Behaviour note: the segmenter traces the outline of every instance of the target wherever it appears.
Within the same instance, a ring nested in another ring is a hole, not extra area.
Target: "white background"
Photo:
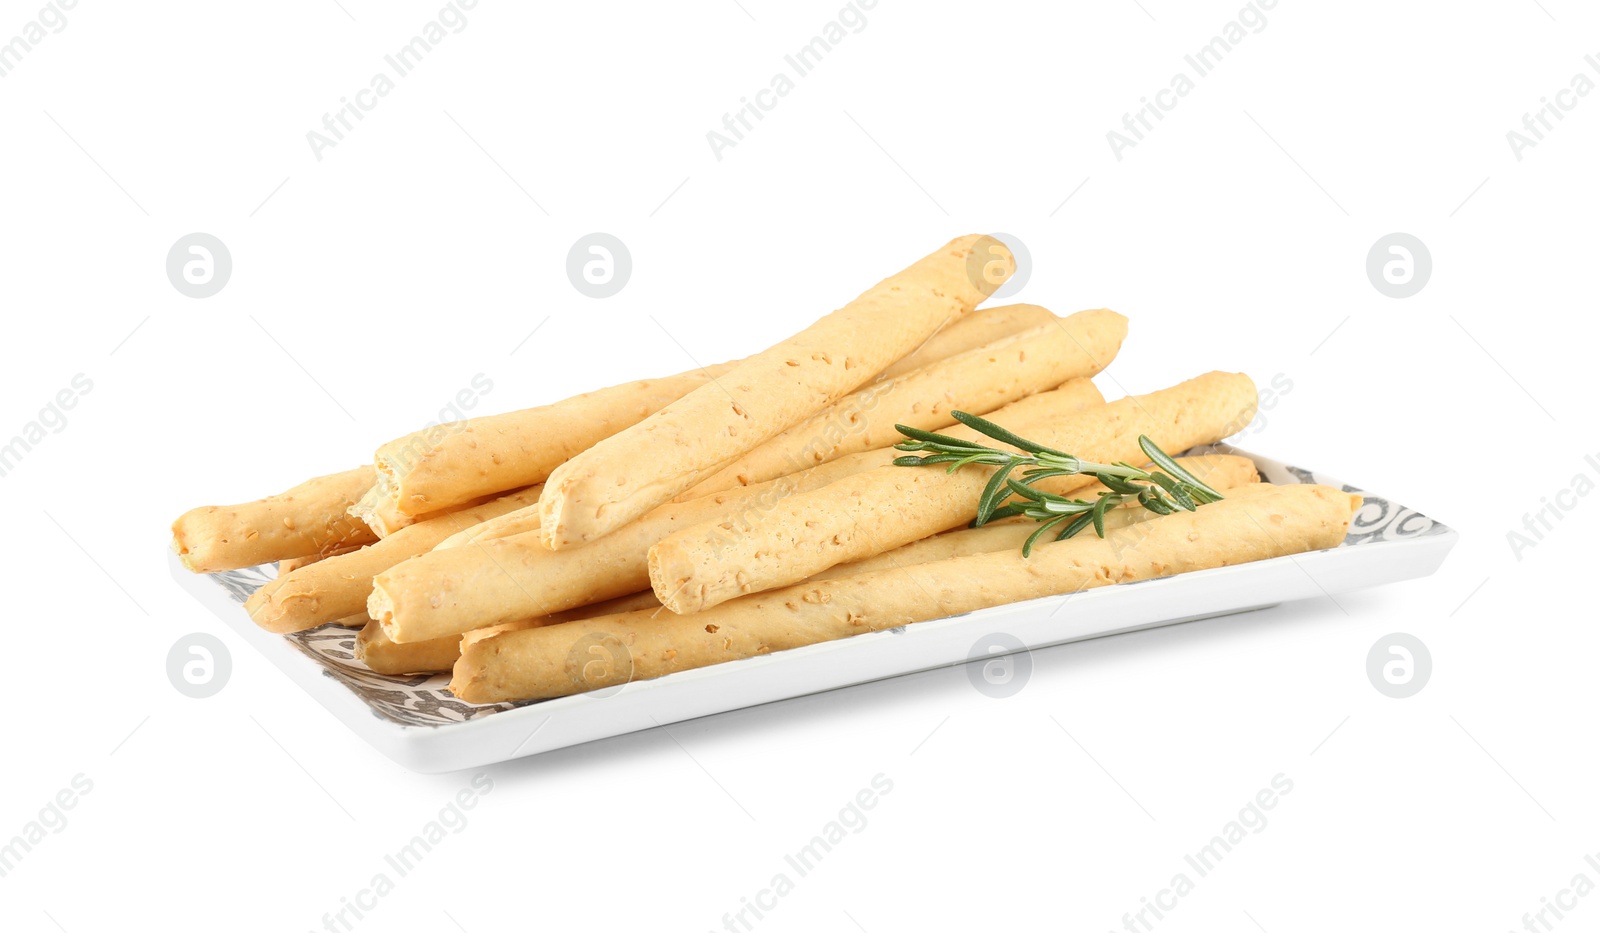
[[[305,138],[440,9],[437,3],[310,0],[251,8],[180,0],[155,7],[84,0],[0,82],[4,352],[0,437],[9,438],[79,372],[94,382],[66,422],[2,479],[10,682],[0,789],[0,841],[17,832],[80,773],[94,788],[0,883],[6,930],[110,931],[149,914],[168,930],[316,930],[473,777],[412,775],[363,745],[173,583],[165,566],[166,525],[192,505],[250,499],[364,460],[378,443],[422,425],[478,372],[494,381],[480,414],[745,354],[772,343],[957,234],[1003,230],[1025,242],[1036,264],[1020,299],[1067,311],[1109,305],[1133,319],[1123,355],[1101,381],[1109,395],[1152,390],[1216,367],[1294,382],[1249,445],[1379,491],[1463,530],[1463,542],[1434,578],[1338,598],[1034,653],[1032,681],[1006,701],[980,696],[961,667],[749,710],[488,768],[493,788],[454,834],[356,926],[360,930],[717,929],[878,773],[894,785],[854,834],[757,924],[763,930],[1116,929],[1279,772],[1294,782],[1269,820],[1156,926],[1157,930],[1509,930],[1583,873],[1600,883],[1600,808],[1595,795],[1593,545],[1600,496],[1589,496],[1519,561],[1505,537],[1600,455],[1593,404],[1596,94],[1517,160],[1505,136],[1600,53],[1600,16],[1573,0],[1475,5],[1283,2],[1140,143],[1116,160],[1105,136],[1240,11],[1238,2],[970,3],[885,0],[739,144],[715,158],[705,136],[839,12],[839,2],[485,3],[319,162]],[[233,679],[210,700],[179,696],[164,674],[168,647],[193,631],[216,632],[233,650]],[[1368,648],[1391,631],[1413,632],[1432,649],[1433,680],[1410,700],[1381,697],[1364,674]],[[213,298],[182,297],[163,272],[168,247],[195,230],[218,235],[233,253],[233,279]],[[628,243],[634,277],[615,298],[580,297],[563,271],[568,246],[597,229]],[[1364,273],[1369,246],[1395,230],[1420,236],[1434,257],[1431,282],[1409,300],[1380,296]],[[20,33],[40,4],[3,0],[0,42]],[[1555,929],[1594,929],[1600,897],[1589,895]]]

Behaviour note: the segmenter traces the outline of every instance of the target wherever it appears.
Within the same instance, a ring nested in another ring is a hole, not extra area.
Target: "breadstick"
[[[280,577],[292,571],[330,557],[348,553],[358,549],[358,545],[341,549],[326,554],[316,554],[293,558],[288,558],[277,561],[277,572]]]
[[[460,654],[463,645],[478,635],[560,623],[602,614],[606,615],[648,608],[659,609],[659,603],[649,590],[554,615],[424,641],[401,644],[392,641],[383,632],[381,625],[361,613],[365,623],[356,640],[356,654],[373,672],[390,675],[448,672]]]
[[[499,492],[544,481],[555,466],[607,436],[633,424],[737,365],[737,360],[658,379],[636,381],[583,394],[550,405],[436,425],[385,443],[374,455],[380,497],[368,509],[383,524],[378,533],[404,526],[406,520]],[[1048,310],[1037,306],[1018,304],[979,310],[949,325],[885,371],[882,378],[889,378],[1056,319]]]
[[[285,492],[253,502],[227,506],[205,506],[184,513],[172,524],[173,548],[190,571],[208,573],[244,568],[275,561],[328,553],[373,542],[377,537],[363,524],[345,513],[373,482],[373,468],[364,466],[312,479]]]
[[[790,497],[763,516],[757,528],[729,543],[712,524],[684,527],[665,537],[650,550],[649,568],[652,587],[667,608],[680,613],[698,612],[737,596],[797,583],[837,564],[868,557],[955,526],[971,518],[993,468],[969,466],[952,473],[942,468],[887,466],[857,475],[830,487]],[[1144,460],[1137,438],[1145,433],[1161,448],[1176,453],[1196,445],[1218,441],[1248,424],[1256,409],[1256,389],[1247,375],[1212,373],[1148,395],[1125,398],[1049,424],[1014,425],[996,416],[995,421],[1043,445],[1098,462]],[[1081,474],[1057,480],[1051,491],[1069,490],[1093,481]]]
[[[509,490],[504,490],[445,507],[423,514],[414,516],[401,513],[375,483],[348,511],[351,516],[365,523],[380,540],[404,528],[421,521],[440,517],[469,508],[488,503],[504,495]]]
[[[813,582],[954,557],[999,550],[1021,549],[1027,538],[1037,530],[1038,522],[1019,517],[978,527],[944,532],[859,560],[834,566],[810,578],[805,582]],[[1254,495],[1269,487],[1260,483],[1254,463],[1246,457],[1227,455],[1209,455],[1197,457],[1178,457],[1178,463],[1226,497]],[[1119,533],[1130,526],[1155,517],[1157,513],[1138,507],[1126,505],[1112,510],[1104,518],[1108,538],[1120,541]],[[1098,483],[1073,492],[1074,496],[1092,502],[1106,487]],[[1087,529],[1078,534],[1094,534]]]
[[[258,589],[244,604],[252,619],[265,630],[280,633],[303,631],[339,618],[364,611],[374,576],[404,560],[426,552],[444,538],[471,525],[537,502],[538,486],[484,504],[413,524],[357,551],[319,561],[286,574]]]
[[[1104,402],[1103,398],[1088,378],[1069,379],[1054,391],[1039,394],[1013,403],[1005,408],[1012,419],[1025,420],[1047,413],[1059,415]],[[467,529],[441,542],[437,549],[456,547],[469,542],[504,537],[539,530],[540,524],[537,508],[526,508]],[[953,424],[953,419],[944,416],[932,427],[942,429]],[[883,442],[879,447],[886,447],[898,441],[894,438],[879,435],[877,439]],[[678,501],[686,501],[703,496],[686,493]],[[874,465],[881,465],[894,458],[890,454]],[[711,495],[724,490],[714,490],[705,494]]]
[[[459,635],[404,644],[398,644],[388,639],[377,622],[369,619],[357,636],[355,644],[356,657],[375,673],[396,676],[401,675],[434,673],[449,670],[459,657],[461,639]]]
[[[1127,318],[1108,310],[1091,310],[1053,321],[937,362],[888,383],[873,383],[770,439],[683,493],[679,499],[695,498],[738,486],[761,482],[850,453],[889,446],[903,439],[895,429],[897,423],[932,431],[953,424],[952,409],[982,416],[1011,402],[1073,378],[1097,375],[1115,356],[1127,332]]]
[[[882,371],[875,381],[880,382],[894,379],[935,362],[981,347],[1007,337],[1059,319],[1050,311],[1038,305],[1014,304],[975,309],[960,318],[950,322],[926,340],[920,347]]]
[[[1341,543],[1362,496],[1315,484],[1271,487],[1260,494],[1235,497],[1140,523],[1142,537],[1132,549],[1090,534],[1039,545],[1030,558],[1005,550],[862,574],[743,597],[693,616],[634,612],[494,635],[472,642],[454,667],[451,691],[463,701],[481,703],[557,697],[976,610],[1002,604],[1334,547]]]
[[[456,635],[403,644],[390,641],[377,622],[368,622],[357,640],[357,654],[375,672],[389,674],[448,671],[464,649],[480,639],[511,631],[644,609],[660,609],[660,603],[648,589],[641,593],[534,619],[491,626]],[[1020,520],[941,534],[856,562],[836,566],[813,578],[808,583],[980,553],[1019,549],[1037,524]],[[1231,498],[1257,494],[1272,487],[1258,483],[1254,464],[1246,458],[1226,455],[1177,458],[1187,470]],[[1156,517],[1153,512],[1137,508],[1120,508],[1105,516],[1108,541],[1133,543],[1139,539],[1122,535],[1133,525]],[[1092,497],[1105,487],[1098,484],[1080,491],[1086,497]]]
[[[378,448],[374,457],[382,501],[397,515],[421,515],[497,492],[543,482],[557,465],[605,438],[637,422],[707,382],[730,371],[737,363],[730,362],[656,379],[639,380],[586,393],[544,406],[438,425],[393,440]]]
[[[532,507],[524,508],[457,533],[442,541],[435,549],[440,550],[457,547],[474,541],[508,537],[525,533],[536,533],[541,529],[536,502]]]
[[[891,449],[850,455],[815,468],[764,483],[682,503],[670,503],[590,545],[555,552],[544,547],[538,532],[472,541],[467,545],[429,552],[376,575],[367,609],[394,641],[403,643],[465,632],[472,629],[558,612],[649,587],[647,556],[650,547],[677,526],[715,521],[719,537],[733,539],[760,522],[761,516],[791,497],[891,462],[897,453]],[[1100,406],[1100,396],[1088,380],[1074,380],[1063,388],[1024,399],[1002,410],[1023,409],[1042,419],[1065,419],[1083,408]]]
[[[961,317],[994,291],[1015,268],[1008,250],[990,237],[968,236],[953,241],[786,340],[749,358],[710,385],[701,386],[655,414],[580,453],[552,471],[541,500],[542,539],[552,549],[572,548],[610,533],[678,495],[717,468],[861,386],[938,331],[948,321]],[[973,275],[972,260],[989,254],[1001,257],[999,275]]]

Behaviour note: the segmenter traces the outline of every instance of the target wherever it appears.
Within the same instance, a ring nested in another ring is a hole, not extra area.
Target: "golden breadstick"
[[[544,406],[438,425],[385,443],[374,453],[382,501],[396,514],[417,516],[508,489],[543,482],[557,465],[609,436],[641,420],[707,382],[730,371],[737,363],[730,362],[656,379],[639,380],[586,393]]]
[[[545,548],[537,532],[474,541],[464,546],[436,550],[397,565],[375,577],[367,611],[381,622],[390,638],[402,643],[464,632],[476,628],[548,614],[631,593],[648,586],[647,554],[651,546],[677,526],[715,521],[720,536],[736,537],[787,498],[893,461],[893,449],[851,455],[787,477],[683,503],[671,503],[585,547],[554,551]],[[1022,400],[1002,410],[1026,409],[1042,419],[1064,419],[1084,408],[1103,404],[1091,382],[1079,379],[1062,388]]]
[[[377,622],[369,619],[357,636],[355,646],[356,657],[375,673],[396,676],[401,675],[434,673],[449,670],[459,657],[461,636],[457,635],[405,644],[398,644],[388,639]]]
[[[738,360],[659,379],[632,382],[579,395],[550,405],[438,425],[395,439],[376,450],[375,459],[380,497],[366,509],[379,523],[379,535],[406,524],[405,520],[503,491],[544,481],[555,466],[603,438],[637,422],[709,380],[732,370]],[[883,373],[888,378],[1056,319],[1048,310],[1032,305],[1010,305],[976,311],[946,327]]]
[[[949,358],[1035,328],[1041,324],[1060,320],[1046,309],[1033,305],[1009,305],[976,310],[942,330],[921,347],[884,372],[872,385],[879,386],[894,375],[917,372],[939,365]],[[503,537],[540,529],[541,523],[538,510],[521,511],[468,529],[441,542],[439,549],[455,547],[472,540]],[[704,484],[677,497],[677,501],[699,498],[728,487],[708,488]],[[866,396],[875,391],[872,386],[836,403],[835,410],[857,396]],[[857,445],[855,449],[863,450],[895,443],[885,437],[883,444]],[[942,418],[934,427],[942,427],[952,422]],[[783,473],[775,473],[762,479],[772,479]],[[981,409],[986,413],[994,405]]]
[[[172,524],[173,548],[189,570],[208,573],[243,568],[275,561],[328,553],[373,542],[377,538],[364,524],[345,513],[373,482],[373,469],[368,465],[312,479],[281,494],[239,505],[199,507],[183,514]]]
[[[660,615],[660,603],[649,590],[631,597],[624,597],[536,619],[475,629],[465,634],[400,645],[386,638],[377,622],[362,631],[357,650],[360,657],[363,641],[379,647],[379,653],[390,652],[389,669],[372,668],[380,673],[399,673],[447,671],[465,649],[478,640],[511,631],[650,608]],[[805,582],[810,583],[975,554],[1019,549],[1038,526],[1035,522],[1019,519],[974,529],[947,532],[859,561],[835,566]],[[1213,487],[1234,498],[1263,494],[1273,487],[1260,483],[1253,463],[1246,458],[1226,455],[1178,458],[1181,465]],[[1106,539],[1125,551],[1143,539],[1133,525],[1158,517],[1143,508],[1123,507],[1105,515]],[[1105,487],[1098,483],[1078,491],[1086,499],[1097,495]],[[418,650],[414,657],[406,651],[413,646]],[[450,663],[434,667],[447,656]]]
[[[499,634],[473,641],[455,665],[450,691],[467,702],[484,703],[563,696],[714,664],[1020,601],[1339,546],[1362,496],[1318,485],[1291,485],[1233,498],[1140,523],[1141,537],[1132,548],[1089,534],[1039,545],[1029,559],[1009,549],[800,585],[744,597],[692,616],[633,612]]]
[[[834,486],[790,497],[763,516],[757,528],[729,543],[712,522],[680,528],[652,547],[649,562],[651,586],[667,608],[680,613],[697,612],[738,596],[797,583],[835,565],[880,553],[960,524],[973,516],[977,500],[994,469],[973,465],[950,473],[945,468],[888,466],[852,476]],[[1212,373],[1158,392],[1119,400],[1051,423],[1011,424],[997,415],[995,422],[1043,445],[1093,461],[1107,463],[1145,459],[1137,438],[1146,434],[1162,449],[1177,453],[1196,445],[1218,441],[1248,424],[1256,409],[1256,389],[1247,375]],[[1094,480],[1083,474],[1061,478],[1046,488],[1071,490]]]
[[[281,559],[277,563],[277,575],[281,577],[292,571],[330,557],[348,553],[357,550],[359,546],[341,548],[328,554],[317,554],[294,558]]]
[[[571,548],[610,533],[678,495],[717,468],[861,386],[926,340],[948,321],[961,317],[994,291],[1015,268],[1010,253],[992,237],[968,236],[953,241],[789,338],[749,358],[710,385],[701,386],[655,414],[589,448],[553,471],[541,499],[541,536],[551,549]],[[973,263],[997,255],[998,268],[990,275],[974,275]]]
[[[460,654],[463,645],[478,635],[560,623],[602,614],[613,614],[647,608],[659,608],[659,603],[649,590],[640,593],[553,615],[440,638],[402,644],[394,642],[384,634],[381,626],[362,613],[360,618],[365,624],[356,640],[356,654],[373,672],[390,675],[448,672]]]
[[[1091,310],[1053,321],[937,362],[887,383],[873,383],[770,439],[681,494],[680,499],[695,498],[738,486],[761,482],[858,451],[890,446],[903,439],[896,429],[896,423],[932,431],[952,424],[951,410],[984,415],[1011,402],[1072,379],[1097,375],[1115,356],[1127,332],[1127,318],[1108,310]]]
[[[1022,517],[937,534],[864,559],[837,565],[809,578],[806,582],[814,582],[884,569],[997,550],[1020,549],[1028,537],[1038,529],[1038,522]],[[1178,462],[1195,476],[1229,497],[1257,494],[1263,488],[1253,462],[1247,458],[1229,455],[1209,455],[1197,457],[1178,457]],[[1134,505],[1125,505],[1109,511],[1104,519],[1107,535],[1115,540],[1120,530],[1137,523],[1156,517],[1156,513]],[[1075,496],[1091,502],[1107,488],[1099,483],[1072,492]],[[1085,529],[1078,534],[1093,534],[1093,529]]]
[[[1058,416],[1104,402],[1098,390],[1086,377],[1068,380],[1055,390],[1019,400],[1004,408],[1009,417],[1021,421],[1047,414]],[[440,544],[439,549],[456,547],[469,542],[508,537],[540,529],[538,508],[526,508],[497,518],[454,535]],[[953,419],[942,417],[932,428],[943,429],[953,424]],[[884,448],[897,442],[898,434],[894,438],[878,435]],[[891,453],[872,465],[883,465],[894,458]],[[865,464],[869,461],[856,460],[856,465]],[[686,494],[682,501],[689,501],[690,496]],[[852,468],[850,475],[861,470]]]
[[[435,549],[440,550],[457,547],[474,541],[508,537],[526,533],[537,533],[541,527],[536,503],[533,507],[524,508],[476,526],[464,530],[442,541]]]
[[[484,504],[415,523],[357,551],[319,561],[286,574],[258,589],[244,604],[252,619],[265,630],[280,633],[302,631],[351,614],[364,612],[374,576],[404,560],[426,552],[448,536],[477,523],[538,502],[539,488],[533,487]]]
[[[509,490],[503,490],[416,516],[401,514],[375,483],[348,511],[351,516],[362,521],[381,539],[418,522],[436,518],[490,502],[504,495]]]
[[[1007,337],[1059,319],[1052,312],[1038,305],[1014,304],[975,309],[950,323],[930,337],[917,349],[882,371],[875,381],[881,382],[894,379],[935,362],[981,347]]]

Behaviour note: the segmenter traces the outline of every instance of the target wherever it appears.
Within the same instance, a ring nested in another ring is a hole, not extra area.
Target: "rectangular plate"
[[[427,774],[466,769],[712,714],[964,662],[978,637],[1002,632],[1029,649],[1245,611],[1292,600],[1313,598],[1428,575],[1438,568],[1459,536],[1451,528],[1391,501],[1369,494],[1342,545],[1336,548],[1017,603],[668,675],[590,694],[519,704],[471,705],[447,692],[448,675],[397,677],[374,674],[354,657],[355,630],[330,625],[284,637],[258,629],[241,606],[246,597],[277,574],[272,564],[210,575],[191,574],[171,555],[173,578],[361,737],[403,766]],[[1234,453],[1252,458],[1265,480],[1277,484],[1321,483],[1351,491],[1362,491],[1339,481],[1223,444],[1190,453]]]

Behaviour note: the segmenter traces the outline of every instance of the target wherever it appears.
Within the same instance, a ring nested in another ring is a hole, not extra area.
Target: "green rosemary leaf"
[[[1185,485],[1162,472],[1154,472],[1151,479],[1169,493],[1178,506],[1188,511],[1195,511],[1196,503],[1186,490]]]
[[[959,411],[953,411],[949,414],[959,422],[985,435],[1033,454],[1048,454],[1064,458],[1072,456],[1025,439],[998,425],[980,417]]]
[[[1042,523],[1026,540],[1022,549],[1023,558],[1030,557],[1034,545],[1040,537],[1046,533],[1055,525],[1066,520],[1067,516],[1058,516]]]
[[[1137,495],[1146,487],[1134,484],[1121,477],[1106,473],[1098,474],[1102,483],[1109,489],[1116,493],[1124,495]]]
[[[1056,540],[1063,540],[1092,525],[1099,537],[1106,537],[1105,516],[1111,508],[1133,503],[1158,515],[1170,515],[1180,509],[1191,511],[1202,505],[1221,500],[1222,495],[1193,476],[1143,434],[1139,445],[1157,469],[1145,470],[1120,461],[1112,464],[1091,463],[1027,440],[994,423],[964,412],[952,412],[952,416],[968,427],[1029,453],[1020,454],[945,435],[896,425],[907,440],[895,445],[897,450],[926,452],[924,456],[896,457],[892,462],[900,467],[946,464],[950,474],[973,463],[998,467],[980,493],[976,516],[969,524],[974,527],[1021,515],[1041,523],[1023,546],[1025,557],[1044,533],[1065,523]],[[1094,502],[1048,493],[1035,487],[1044,480],[1067,475],[1089,475],[1107,487]]]
[[[979,498],[976,521],[976,526],[981,526],[987,523],[1000,503],[1011,494],[1011,490],[1005,485],[1008,477],[1019,463],[1014,460],[1000,466],[990,478]]]
[[[1139,442],[1142,449],[1152,462],[1168,473],[1174,478],[1206,494],[1214,496],[1220,500],[1222,496],[1179,465],[1176,460],[1164,452],[1147,435],[1140,435]]]
[[[896,423],[896,430],[906,436],[918,441],[966,449],[986,449],[983,445],[973,441],[949,436],[914,428]]]
[[[1153,487],[1147,487],[1146,491],[1139,493],[1139,502],[1145,508],[1160,515],[1172,514],[1176,509]]]
[[[1073,537],[1085,527],[1089,525],[1093,517],[1091,512],[1085,512],[1074,519],[1066,525],[1057,537],[1057,540],[1064,540]]]
[[[1120,497],[1102,494],[1090,513],[1096,533],[1101,538],[1105,537],[1104,517],[1112,502],[1119,499]]]
[[[1029,503],[1025,500],[1020,502],[1009,502],[994,509],[987,520],[991,523],[1023,514],[1029,509]],[[977,527],[975,522],[969,527]]]

